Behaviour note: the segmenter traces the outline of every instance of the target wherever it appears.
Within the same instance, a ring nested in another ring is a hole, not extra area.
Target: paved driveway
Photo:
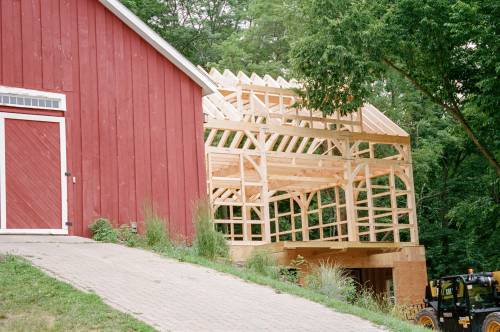
[[[249,283],[235,277],[201,267],[164,258],[144,250],[128,248],[120,245],[99,243],[86,239],[75,237],[37,236],[14,236],[0,235],[0,253],[10,253],[23,256],[50,274],[79,288],[97,293],[105,302],[118,309],[129,313],[162,331],[340,331],[344,332],[357,331],[375,332],[383,330],[366,321],[354,316],[338,313],[319,304],[291,295],[276,293],[273,289]]]

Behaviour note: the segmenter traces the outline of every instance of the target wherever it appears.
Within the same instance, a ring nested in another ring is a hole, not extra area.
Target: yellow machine
[[[448,332],[500,332],[500,271],[481,273],[475,273],[469,269],[468,274],[462,275],[447,276],[435,281],[431,281],[427,287],[425,302],[427,306],[416,315],[416,323],[432,329]]]

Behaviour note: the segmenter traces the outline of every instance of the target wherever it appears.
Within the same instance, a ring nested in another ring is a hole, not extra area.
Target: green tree
[[[385,0],[377,1],[355,0],[307,0],[298,2],[303,22],[297,40],[293,45],[291,54],[294,70],[305,82],[306,91],[304,95],[308,106],[329,113],[339,108],[342,112],[349,112],[359,107],[373,92],[373,83],[384,78],[385,73],[390,70],[407,79],[414,87],[434,104],[440,107],[458,123],[480,152],[500,176],[500,166],[493,151],[498,151],[500,116],[498,111],[500,104],[500,38],[499,33],[500,3],[492,0],[421,0]]]
[[[488,271],[500,269],[500,252],[497,247],[500,240],[500,180],[495,173],[489,171],[488,163],[478,152],[456,122],[441,108],[413,88],[410,83],[394,73],[390,73],[386,79],[376,82],[373,86],[373,94],[368,97],[368,101],[383,111],[411,135],[417,210],[419,225],[420,242],[426,246],[429,275],[433,278],[447,274],[464,273],[467,267],[472,267],[478,270]]]
[[[204,65],[210,62],[217,62],[220,56],[216,46],[227,39],[231,35],[245,25],[246,16],[247,0],[121,0],[124,4],[143,20],[161,36],[175,47],[184,55],[194,63]]]
[[[222,58],[214,65],[220,69],[229,69],[235,72],[242,70],[248,73],[254,72],[260,75],[268,74],[275,77],[282,75],[286,76],[289,71],[288,55],[290,48],[290,43],[288,37],[288,23],[290,20],[290,13],[294,13],[288,9],[287,1],[281,0],[254,0],[249,2],[247,17],[247,25],[242,29],[236,31],[226,40],[219,45],[217,49]]]

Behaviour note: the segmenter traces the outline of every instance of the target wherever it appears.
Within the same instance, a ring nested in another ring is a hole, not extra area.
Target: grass
[[[155,331],[153,328],[129,315],[113,309],[104,303],[97,295],[80,291],[67,284],[50,277],[24,260],[13,256],[0,256],[0,331],[136,331]]]

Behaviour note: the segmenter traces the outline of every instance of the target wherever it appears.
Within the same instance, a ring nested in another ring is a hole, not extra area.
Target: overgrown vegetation
[[[279,274],[279,269],[275,260],[270,254],[264,251],[257,250],[252,253],[250,258],[246,262],[245,267],[249,270],[262,275],[276,279],[278,278]]]
[[[11,256],[4,257],[0,255],[0,331],[22,332],[27,331],[133,331],[154,331],[154,329],[126,314],[113,309],[108,306],[95,294],[84,293],[67,284],[52,278],[32,266],[24,260]]]
[[[352,277],[346,269],[339,265],[331,263],[327,261],[323,261],[318,265],[314,266],[310,272],[305,276],[305,287],[331,298],[358,306],[358,307],[377,312],[388,314],[401,319],[406,319],[402,315],[403,311],[386,296],[377,295],[371,288],[360,284]]]
[[[144,241],[142,237],[133,230],[130,226],[126,225],[121,225],[119,229],[118,230],[118,239],[119,241],[127,246],[132,247],[137,247],[142,246]]]
[[[357,288],[354,279],[348,275],[347,271],[338,265],[333,265],[326,262],[321,262],[319,265],[314,267],[310,274],[306,275],[306,286],[322,294],[336,299],[342,301],[353,303],[356,298]]]
[[[215,230],[211,217],[209,206],[207,201],[201,201],[196,206],[194,210],[194,216],[195,236],[193,246],[196,252],[199,256],[211,259],[218,257],[226,258],[229,253],[229,249],[223,234]]]
[[[108,219],[103,218],[99,218],[93,223],[89,227],[92,234],[92,238],[97,241],[106,242],[116,243],[118,240],[118,231],[114,229]]]
[[[145,242],[148,246],[153,248],[160,247],[158,248],[166,247],[170,246],[170,242],[166,225],[168,223],[156,213],[151,205],[147,204],[144,208]]]

